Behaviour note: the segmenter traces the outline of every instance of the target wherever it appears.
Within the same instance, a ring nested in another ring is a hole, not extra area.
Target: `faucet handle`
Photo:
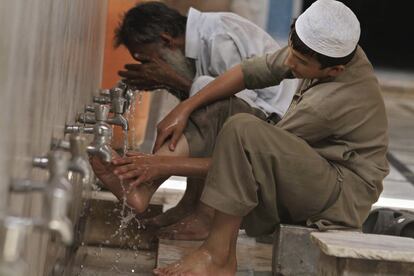
[[[96,124],[96,121],[95,116],[91,116],[91,114],[87,113],[79,113],[76,117],[76,122],[86,124]]]
[[[98,89],[99,96],[100,95],[104,97],[110,97],[111,95],[111,93],[109,89]]]
[[[124,96],[124,89],[117,87],[111,89],[111,99],[119,98],[123,98]]]
[[[122,114],[124,113],[124,109],[127,102],[126,98],[118,97],[112,100],[112,108],[114,113],[117,114]]]
[[[55,150],[54,151],[50,151],[47,156],[48,157],[35,157],[32,159],[32,163],[33,167],[41,168],[44,169],[48,169],[51,175],[52,176],[56,175],[57,176],[64,176],[67,174],[69,166],[69,161],[68,157],[64,155],[65,154],[61,151]]]
[[[110,110],[110,106],[108,105],[101,104],[97,104],[96,106],[95,104],[95,117],[96,121],[105,121],[108,119],[108,115]]]
[[[86,151],[86,138],[83,136],[77,133],[70,135],[69,141],[64,140],[62,139],[52,138],[51,143],[51,148],[50,146],[51,151],[61,149],[66,151],[70,151],[72,157],[77,156],[83,156]]]
[[[94,127],[90,127],[78,125],[72,125],[66,124],[65,126],[64,133],[67,134],[69,133],[74,134],[85,133],[89,134],[93,134],[94,132]]]
[[[122,80],[119,80],[116,85],[115,87],[119,88],[123,90],[127,89],[128,87],[126,83]]]
[[[49,158],[47,157],[34,157],[32,160],[32,165],[33,167],[45,169],[48,168],[49,162]]]
[[[111,102],[111,98],[109,97],[102,96],[104,97],[102,97],[96,96],[93,97],[93,102],[99,104],[110,104]]]
[[[94,113],[95,111],[95,106],[93,105],[85,105],[84,111],[86,112],[90,112]]]
[[[50,150],[55,150],[59,149],[70,150],[70,142],[65,140],[56,138],[52,138],[51,141]]]
[[[86,152],[87,142],[85,137],[81,135],[71,135],[70,138],[69,142],[70,146],[70,149],[72,156],[81,156],[85,154]]]

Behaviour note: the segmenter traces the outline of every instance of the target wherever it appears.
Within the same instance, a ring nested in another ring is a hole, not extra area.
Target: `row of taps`
[[[71,245],[74,239],[73,226],[68,216],[68,210],[73,194],[72,185],[68,178],[68,172],[79,173],[82,177],[82,184],[91,186],[93,179],[92,171],[87,155],[94,155],[106,162],[110,162],[112,158],[112,150],[110,145],[112,137],[112,129],[109,124],[120,125],[124,130],[128,130],[128,122],[123,115],[129,108],[133,101],[133,91],[120,81],[114,88],[107,90],[100,90],[100,96],[93,98],[94,105],[87,105],[84,113],[77,117],[77,122],[83,124],[66,125],[64,132],[69,135],[69,140],[52,138],[50,150],[46,156],[33,158],[32,163],[33,167],[48,170],[49,176],[47,181],[35,181],[30,179],[12,180],[10,187],[11,192],[24,193],[35,191],[41,191],[44,196],[44,215],[40,218],[29,218],[10,216],[0,218],[0,261],[12,262],[20,258],[25,238],[33,229],[49,230],[58,234],[64,244]],[[93,140],[88,146],[86,136],[93,133]],[[108,118],[110,112],[114,113],[112,117]],[[93,116],[86,112],[93,112]]]

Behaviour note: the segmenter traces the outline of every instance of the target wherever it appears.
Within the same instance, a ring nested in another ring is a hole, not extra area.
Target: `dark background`
[[[360,44],[368,56],[370,60],[375,66],[405,69],[414,69],[414,1],[406,0],[342,0],[357,16],[361,25],[361,33]],[[315,0],[304,0],[304,10],[312,4]]]

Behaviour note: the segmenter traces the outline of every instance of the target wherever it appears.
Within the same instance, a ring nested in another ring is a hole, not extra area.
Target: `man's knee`
[[[189,155],[189,145],[185,135],[182,135],[179,139],[177,143],[176,147],[174,151],[171,151],[169,148],[170,140],[168,140],[162,145],[158,151],[154,153],[155,155],[170,156],[179,156],[188,157]]]
[[[254,134],[255,130],[256,127],[257,129],[258,124],[262,123],[263,121],[255,116],[247,113],[240,113],[230,117],[225,123],[223,127],[222,132],[226,132],[231,133],[235,135],[244,137],[246,136],[250,136],[250,134]]]

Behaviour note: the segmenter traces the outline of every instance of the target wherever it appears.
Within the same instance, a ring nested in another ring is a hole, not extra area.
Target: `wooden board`
[[[254,238],[247,237],[243,231],[240,231],[237,246],[237,250],[238,270],[237,275],[271,275],[272,257],[272,244],[257,243]],[[157,267],[162,267],[177,261],[186,255],[198,248],[202,242],[198,241],[179,241],[165,240],[161,239],[159,242],[157,262]]]

